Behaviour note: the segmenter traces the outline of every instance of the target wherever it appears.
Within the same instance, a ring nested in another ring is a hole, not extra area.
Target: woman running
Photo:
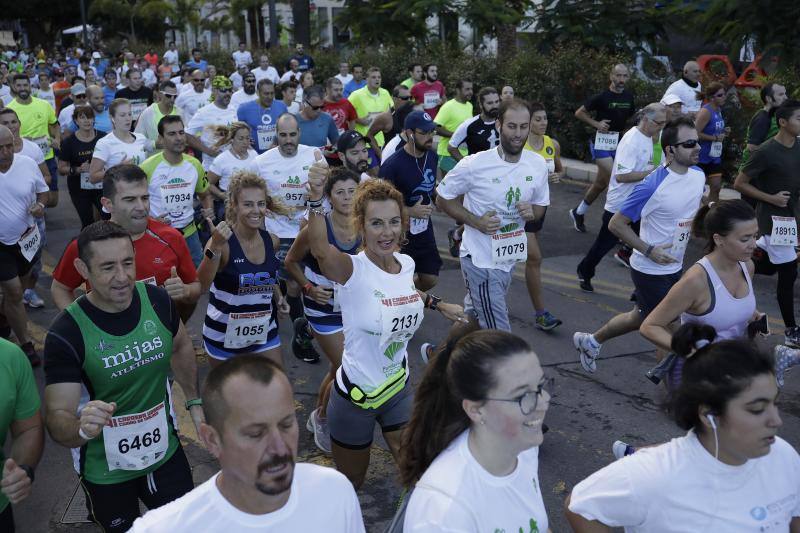
[[[612,527],[624,527],[627,533],[717,532],[740,533],[769,530],[795,533],[800,531],[800,456],[787,442],[776,436],[782,422],[775,402],[778,392],[775,379],[773,358],[746,339],[714,341],[719,334],[711,325],[683,324],[672,337],[672,348],[685,360],[682,380],[671,401],[670,411],[678,426],[689,433],[658,446],[642,449],[601,469],[576,485],[566,503],[566,516],[574,532],[581,533],[610,532]]]
[[[526,342],[513,334],[497,330],[479,330],[450,340],[428,365],[416,393],[412,417],[404,436],[400,464],[402,485],[412,491],[405,514],[403,532],[464,531],[549,532],[538,473],[538,450],[543,440],[542,425],[550,400],[543,371],[537,356]]]
[[[718,82],[713,82],[706,87],[704,92],[707,103],[703,105],[696,116],[695,123],[701,147],[698,166],[703,170],[710,188],[708,200],[712,202],[718,201],[721,188],[723,170],[722,163],[723,141],[726,135],[730,132],[730,128],[725,126],[725,122],[722,115],[721,107],[726,101],[726,92],[724,86]]]
[[[113,100],[109,106],[109,113],[113,128],[111,133],[106,135],[98,141],[89,167],[90,179],[92,183],[101,183],[106,170],[120,163],[129,163],[137,165],[146,159],[148,153],[154,151],[154,144],[142,134],[130,132],[132,122],[131,105],[129,100],[122,98],[118,98]]]
[[[264,180],[254,173],[240,173],[229,183],[226,219],[215,226],[211,220],[206,220],[213,234],[206,245],[203,259],[198,269],[203,294],[210,289],[207,311],[202,331],[205,349],[212,367],[233,356],[246,353],[264,355],[282,366],[282,361],[274,303],[281,315],[288,311],[288,306],[278,287],[277,274],[279,263],[274,251],[278,245],[278,238],[263,229],[266,212],[285,214],[289,212],[268,195]]]
[[[755,212],[747,202],[738,199],[715,202],[709,206],[701,207],[694,219],[692,229],[695,236],[707,238],[706,255],[690,267],[640,326],[640,333],[663,351],[668,352],[672,343],[671,323],[680,318],[681,323],[698,323],[713,326],[718,333],[718,340],[747,338],[748,324],[761,316],[756,310],[756,302],[752,284],[752,276],[755,268],[751,258],[755,245],[758,229]],[[669,382],[671,386],[677,385],[680,378],[682,361],[678,358],[673,366]]]
[[[412,390],[408,381],[407,344],[423,319],[423,307],[439,310],[450,321],[465,320],[461,306],[443,302],[435,296],[414,289],[414,261],[399,252],[409,222],[401,193],[385,180],[369,180],[359,185],[353,205],[352,224],[362,240],[362,251],[355,255],[343,252],[328,242],[323,184],[330,172],[319,151],[309,173],[309,221],[307,229],[311,251],[326,278],[339,285],[336,296],[341,309],[344,335],[344,351],[334,384],[336,391],[329,396],[327,413],[334,460],[338,469],[358,488],[363,483],[369,462],[375,422],[379,423],[392,455],[398,460],[402,430],[410,418]]]
[[[220,153],[213,161],[208,170],[207,175],[209,183],[209,189],[214,198],[214,209],[216,220],[221,222],[225,217],[225,203],[226,195],[232,176],[238,172],[251,170],[257,153],[250,145],[250,128],[245,122],[237,121],[227,126],[220,126],[215,129],[215,136],[218,140],[215,145],[216,150],[228,145],[228,149]]]
[[[560,158],[560,146],[558,142],[546,134],[548,123],[547,113],[543,104],[537,102],[529,103],[529,107],[531,114],[531,123],[529,136],[524,148],[534,152],[542,156],[547,163],[550,183],[559,183],[566,173]]]
[[[102,208],[100,201],[102,194],[102,182],[94,183],[90,180],[90,162],[97,143],[105,134],[94,129],[95,113],[91,106],[86,105],[76,107],[73,113],[73,120],[78,128],[74,134],[63,140],[59,154],[59,173],[67,176],[70,197],[81,221],[82,229],[98,219]]]
[[[336,289],[333,283],[322,274],[319,264],[312,254],[308,236],[308,228],[304,227],[300,231],[284,261],[285,268],[302,289],[304,312],[312,333],[330,362],[330,369],[320,385],[316,409],[309,416],[307,427],[314,433],[315,444],[326,453],[331,453],[330,438],[327,421],[327,405],[333,380],[341,363],[344,341],[341,309],[335,295]],[[353,227],[351,218],[354,194],[360,180],[358,175],[343,167],[333,168],[324,188],[324,193],[330,204],[330,212],[325,218],[328,244],[349,255],[357,254],[361,246],[361,240]]]

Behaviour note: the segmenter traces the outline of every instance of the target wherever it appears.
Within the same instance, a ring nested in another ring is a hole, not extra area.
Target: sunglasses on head
[[[691,139],[693,140],[689,140],[681,142],[677,142],[672,145],[672,146],[677,147],[681,147],[689,149],[696,147],[699,143],[699,141],[697,140]]]

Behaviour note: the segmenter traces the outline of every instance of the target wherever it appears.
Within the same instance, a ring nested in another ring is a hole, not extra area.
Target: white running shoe
[[[327,419],[324,419],[319,416],[319,410],[317,407],[310,415],[307,421],[306,428],[314,434],[314,440],[317,447],[322,451],[328,454],[332,453],[331,443],[329,430],[327,424]]]
[[[591,333],[577,332],[573,335],[573,342],[576,349],[579,353],[581,364],[586,371],[590,373],[596,372],[597,366],[596,360],[600,352],[600,346],[595,347],[591,340]]]

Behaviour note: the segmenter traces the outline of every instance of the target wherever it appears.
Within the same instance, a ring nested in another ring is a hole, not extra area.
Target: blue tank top
[[[309,252],[302,260],[305,276],[312,284],[326,288],[334,288],[334,283],[327,279],[322,273],[316,258]],[[303,302],[306,314],[310,317],[318,317],[328,315],[340,315],[340,311],[337,307],[334,311],[334,303],[333,298],[323,305],[303,295]],[[350,247],[346,247],[337,241],[334,233],[330,215],[325,218],[326,224],[327,236],[328,242],[339,250],[350,255],[357,254],[361,244],[360,238],[357,238]]]
[[[708,110],[711,116],[702,133],[713,136],[720,135],[724,132],[725,124],[724,120],[720,111],[715,110],[708,104],[701,106]],[[712,141],[700,141],[700,146],[699,163],[721,163],[721,155],[712,155],[712,145],[717,144]],[[717,148],[721,151],[721,141]]]
[[[229,239],[229,256],[225,267],[216,274],[210,289],[208,306],[203,328],[203,338],[208,344],[231,353],[243,353],[253,351],[250,347],[234,349],[224,347],[224,340],[230,313],[244,313],[267,312],[269,317],[267,331],[277,328],[275,317],[275,310],[272,305],[273,287],[278,284],[277,273],[279,262],[275,255],[271,236],[264,230],[258,230],[265,248],[265,259],[261,264],[255,265],[247,258],[235,233]]]

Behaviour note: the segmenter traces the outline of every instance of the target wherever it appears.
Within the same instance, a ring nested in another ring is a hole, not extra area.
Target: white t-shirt
[[[49,91],[44,91],[40,89],[37,90],[35,96],[46,101],[50,104],[53,109],[56,109],[55,97],[54,92],[51,85]]]
[[[27,139],[23,138],[22,141],[22,146],[21,151],[16,153],[32,158],[36,164],[39,165],[45,162],[45,158],[44,154],[39,146],[35,143]]]
[[[37,194],[50,191],[36,162],[29,157],[19,154],[14,154],[12,163],[7,172],[0,171],[0,188],[3,192],[0,196],[0,242],[7,245],[15,245],[27,230],[34,225],[34,219],[28,210],[37,200]]]
[[[727,465],[715,459],[700,443],[692,431],[686,435],[656,447],[642,449],[599,470],[577,485],[572,492],[570,510],[590,520],[596,520],[613,527],[624,527],[626,533],[665,533],[704,532],[749,533],[764,531],[788,532],[791,518],[800,516],[800,455],[785,441],[777,437],[768,455],[751,460],[740,466]]]
[[[388,141],[382,149],[381,159],[381,163],[383,163],[392,155],[397,151],[400,144],[403,140],[399,134],[393,137],[390,141]]]
[[[5,106],[13,100],[13,95],[11,94],[10,87],[1,83],[0,84],[0,100]]]
[[[436,457],[414,488],[406,512],[403,533],[463,533],[504,531],[509,533],[518,531],[546,533],[548,529],[548,521],[538,477],[538,446],[518,454],[517,466],[513,472],[503,477],[494,476],[485,470],[475,459],[469,449],[468,440],[469,430],[466,430]]]
[[[179,55],[177,50],[166,50],[163,55],[163,59],[165,60],[165,63],[171,67],[173,73],[177,73],[180,69],[179,64]]]
[[[691,223],[699,208],[705,184],[705,174],[698,167],[692,167],[684,174],[675,173],[667,167],[659,167],[642,181],[637,183],[619,208],[619,212],[633,222],[641,220],[639,236],[646,242],[652,245],[672,245],[665,251],[677,260],[677,263],[659,264],[646,257],[636,249],[630,259],[631,267],[642,273],[656,275],[672,274],[681,270],[686,247],[691,235]]]
[[[346,389],[341,373],[345,372],[350,381],[368,393],[374,390],[402,369],[407,356],[407,333],[413,333],[421,324],[423,317],[423,303],[413,281],[415,266],[413,258],[403,254],[393,253],[402,268],[398,274],[388,273],[377,266],[362,251],[352,257],[353,271],[346,284],[337,286],[335,297],[341,308],[344,338],[344,348],[341,365],[336,375],[337,384],[341,391]],[[395,325],[406,329],[399,338],[393,338],[391,329]]]
[[[207,171],[219,175],[220,179],[217,185],[220,190],[227,191],[231,178],[236,172],[243,171],[250,171],[255,169],[255,160],[258,154],[254,149],[248,149],[247,155],[246,159],[239,159],[233,154],[231,150],[226,150],[220,153],[213,161]]]
[[[281,80],[277,71],[273,66],[269,66],[267,69],[263,69],[259,66],[251,70],[251,73],[253,73],[256,79],[256,86],[261,79],[267,79],[271,80],[274,84],[278,84]]]
[[[148,156],[147,154],[154,149],[154,143],[148,139],[142,133],[131,133],[135,138],[135,142],[129,143],[125,142],[120,139],[112,132],[99,139],[95,147],[93,158],[104,161],[104,168],[108,169],[120,163],[126,159],[129,159],[131,163],[137,165],[144,161]]]
[[[73,116],[75,105],[73,104],[69,104],[60,111],[58,117],[58,121],[60,125],[62,130],[67,129],[73,120]]]
[[[288,70],[280,77],[280,83],[285,83],[291,80],[297,81],[299,83],[300,76],[303,74],[299,71],[295,72]]]
[[[604,209],[612,213],[616,213],[623,201],[638,182],[629,182],[621,183],[616,180],[617,174],[626,174],[632,172],[639,172],[653,169],[652,159],[653,153],[653,140],[641,132],[638,127],[633,127],[627,131],[619,142],[614,158],[611,176]]]
[[[346,84],[353,80],[353,74],[347,74],[346,76],[340,75],[342,74],[338,74],[334,76],[335,78],[341,81],[343,86],[348,85]]]
[[[669,94],[673,94],[679,97],[682,103],[682,114],[695,113],[699,111],[703,100],[696,99],[702,92],[702,85],[699,81],[697,87],[691,87],[681,78],[670,85],[663,96],[665,97]]]
[[[234,61],[236,67],[243,65],[249,66],[253,61],[251,53],[248,50],[242,51],[237,50],[232,53],[232,57]]]
[[[300,230],[300,225],[305,209],[306,190],[305,186],[308,180],[308,170],[315,161],[314,152],[319,148],[303,145],[298,145],[296,154],[292,157],[284,157],[277,146],[256,157],[254,163],[254,169],[266,183],[270,195],[278,199],[286,205],[295,208],[293,214],[287,215],[276,215],[268,212],[265,220],[266,230],[280,238],[295,238]]]
[[[253,94],[247,94],[242,87],[233,93],[230,101],[229,108],[233,108],[236,111],[241,104],[257,99],[258,97],[257,93],[254,90]]]
[[[149,512],[134,522],[131,533],[203,533],[287,532],[317,532],[364,533],[365,529],[358,499],[352,486],[345,476],[333,469],[308,463],[296,463],[290,496],[285,505],[280,509],[264,515],[254,515],[241,511],[228,502],[216,486],[219,473],[180,498]]]
[[[494,209],[501,221],[499,234],[521,229],[526,222],[520,217],[515,205],[519,200],[541,206],[549,206],[549,192],[547,163],[543,157],[529,150],[522,150],[518,163],[509,163],[502,160],[497,148],[463,157],[439,184],[436,190],[441,197],[450,200],[464,194],[464,208],[478,216]],[[514,268],[514,262],[495,263],[492,254],[492,236],[486,235],[468,225],[464,229],[460,256],[470,255],[475,266],[481,268],[494,268],[509,272]]]
[[[218,138],[212,129],[216,126],[225,126],[229,125],[236,120],[236,110],[230,106],[223,109],[212,102],[200,108],[189,121],[186,130],[189,133],[197,136],[199,134],[201,142],[206,146],[210,147],[215,144]],[[202,160],[203,166],[207,171],[215,158],[205,153],[202,153]]]
[[[174,105],[182,110],[184,119],[190,122],[194,114],[202,107],[210,103],[211,91],[206,89],[199,93],[192,89],[178,93],[179,94]]]

